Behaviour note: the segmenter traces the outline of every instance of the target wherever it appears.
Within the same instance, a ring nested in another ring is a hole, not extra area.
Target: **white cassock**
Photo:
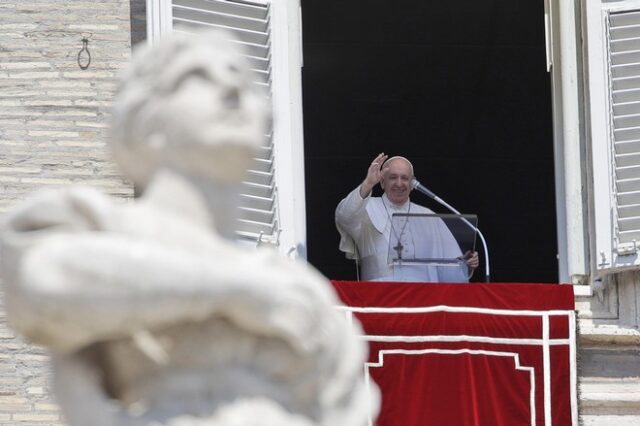
[[[369,281],[455,282],[468,282],[468,268],[463,261],[453,266],[439,266],[431,264],[394,264],[390,261],[389,252],[394,249],[389,242],[400,242],[399,248],[404,259],[416,258],[423,259],[454,259],[462,256],[458,243],[442,220],[410,220],[405,223],[402,219],[391,222],[391,216],[395,213],[407,213],[434,214],[431,210],[408,201],[403,206],[397,206],[390,202],[386,196],[361,198],[359,191],[359,186],[338,204],[335,215],[336,225],[341,237],[339,248],[351,259],[358,258],[361,264],[361,279]],[[391,253],[396,257],[396,251]]]

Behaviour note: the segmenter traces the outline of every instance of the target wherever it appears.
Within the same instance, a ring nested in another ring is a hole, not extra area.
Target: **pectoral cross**
[[[397,252],[397,257],[400,261],[402,258],[402,252],[404,247],[403,246],[400,241],[399,239],[397,245],[392,248]]]

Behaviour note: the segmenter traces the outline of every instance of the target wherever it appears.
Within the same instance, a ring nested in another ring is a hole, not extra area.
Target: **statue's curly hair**
[[[225,127],[226,115],[222,114],[211,120],[219,120],[219,131],[206,142],[208,146],[226,149],[219,157],[222,161],[232,155],[228,149],[234,151],[252,149],[262,144],[271,116],[268,98],[258,85],[252,82],[248,61],[242,54],[240,43],[234,42],[231,34],[220,31],[209,31],[201,34],[191,35],[176,33],[162,39],[158,45],[141,47],[136,50],[129,68],[123,75],[112,111],[111,136],[116,159],[125,173],[139,185],[145,186],[155,171],[162,165],[182,166],[179,161],[186,155],[190,164],[202,161],[196,153],[198,145],[202,145],[198,137],[198,128],[187,124],[189,111],[174,111],[167,107],[167,102],[184,81],[195,76],[204,78],[225,95],[217,104],[198,105],[194,103],[192,113],[197,113],[199,108],[233,109],[239,107],[233,104],[240,94],[251,99],[242,106],[246,115],[252,118],[244,124],[243,137],[238,137],[237,124],[232,123]],[[202,165],[215,168],[216,164]]]

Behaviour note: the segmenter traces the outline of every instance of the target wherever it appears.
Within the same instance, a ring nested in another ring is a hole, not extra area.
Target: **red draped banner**
[[[365,365],[365,381],[376,381],[382,393],[382,406],[377,420],[370,423],[380,426],[461,426],[470,425],[503,426],[526,425],[531,426],[578,425],[574,298],[572,286],[541,284],[435,284],[333,281],[334,286],[346,306],[342,307],[348,318],[356,317],[361,323],[370,346],[369,360]]]

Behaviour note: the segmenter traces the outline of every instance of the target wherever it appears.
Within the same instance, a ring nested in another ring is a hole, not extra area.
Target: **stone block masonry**
[[[66,425],[51,392],[51,385],[52,377],[47,352],[41,348],[30,344],[14,334],[12,330],[8,327],[2,293],[0,291],[0,426],[19,425]]]
[[[126,65],[131,53],[131,0],[126,0],[35,0],[27,2],[17,1],[1,2],[0,7],[0,194],[0,213],[5,211],[37,189],[89,182],[109,193],[124,198],[132,196],[132,186],[122,179],[111,161],[107,144],[109,113],[120,70]],[[85,71],[79,67],[77,57],[83,45],[82,38],[87,38],[92,61]]]
[[[111,159],[107,143],[110,107],[117,85],[118,74],[130,58],[132,41],[144,40],[144,0],[7,0],[0,2],[0,215],[37,190],[75,184],[89,184],[117,197],[128,199],[134,194],[131,184],[123,179]],[[16,336],[8,325],[0,291],[0,426],[29,425],[56,426],[65,424],[50,391],[51,377],[48,356],[44,350]],[[86,37],[92,62],[86,70],[80,69],[76,59]]]

